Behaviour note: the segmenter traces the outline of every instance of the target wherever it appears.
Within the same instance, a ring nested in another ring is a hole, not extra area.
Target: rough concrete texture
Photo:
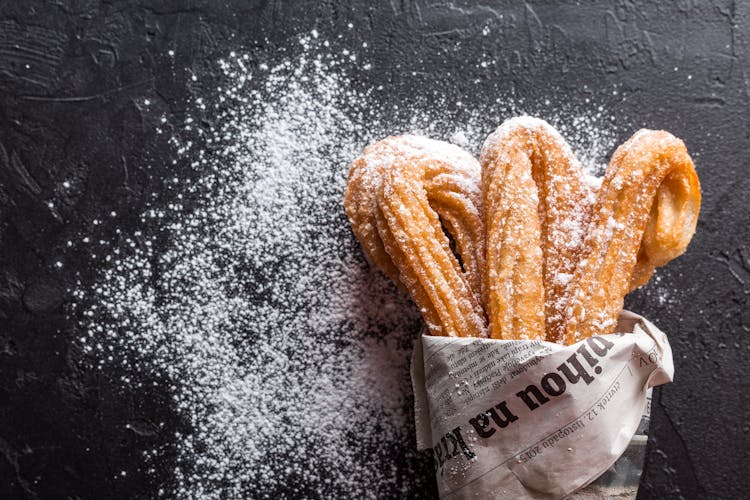
[[[528,100],[543,99],[554,89],[556,97],[594,94],[618,86],[611,105],[634,125],[668,129],[685,140],[698,165],[705,197],[697,234],[687,253],[662,273],[660,286],[671,290],[669,311],[645,291],[633,294],[626,305],[653,320],[671,335],[676,367],[676,381],[656,392],[646,466],[638,498],[745,498],[750,484],[750,386],[746,373],[750,344],[750,230],[747,194],[750,190],[749,58],[750,6],[730,1],[693,1],[513,2],[415,1],[365,2],[194,1],[46,2],[27,0],[0,4],[0,498],[151,498],[168,480],[169,464],[140,464],[142,449],[168,446],[180,423],[169,411],[168,393],[130,393],[111,378],[86,368],[72,342],[78,326],[65,315],[74,280],[91,281],[97,273],[85,247],[67,250],[64,243],[82,233],[114,241],[113,224],[103,215],[116,211],[118,228],[137,228],[139,212],[161,184],[171,152],[164,140],[154,140],[153,130],[162,114],[179,118],[189,97],[198,96],[217,70],[215,59],[238,47],[264,54],[296,34],[316,28],[324,37],[345,33],[352,45],[369,44],[362,52],[376,67],[392,69],[361,74],[361,86],[386,85],[387,104],[397,103],[401,95],[439,87],[444,78],[492,81]],[[497,63],[487,68],[462,67],[463,60],[481,50]],[[492,96],[473,91],[463,100],[477,107]],[[59,255],[65,255],[65,268],[54,267]],[[139,104],[145,97],[154,103],[146,109]],[[134,470],[126,477],[116,476],[120,469]],[[492,36],[482,36],[483,27],[490,26]],[[168,430],[153,425],[164,420]],[[198,86],[189,77],[200,74]]]

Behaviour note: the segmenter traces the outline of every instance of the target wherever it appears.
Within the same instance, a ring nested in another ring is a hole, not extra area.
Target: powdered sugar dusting
[[[478,162],[471,154],[457,146],[443,141],[434,140],[424,136],[407,134],[402,136],[397,140],[391,140],[387,142],[388,147],[380,147],[366,158],[370,168],[376,169],[392,164],[396,156],[405,157],[413,156],[430,158],[444,161],[467,176],[477,178],[479,173],[480,167]]]
[[[311,497],[350,497],[363,498],[411,496],[429,487],[429,464],[415,451],[408,370],[411,345],[421,325],[418,311],[386,278],[366,264],[343,213],[342,199],[348,165],[371,140],[404,131],[447,139],[478,151],[482,138],[504,119],[523,110],[519,101],[502,102],[493,113],[466,110],[462,116],[444,116],[439,99],[430,106],[411,104],[413,116],[403,121],[372,105],[378,94],[353,90],[348,72],[363,69],[349,51],[337,51],[317,34],[304,38],[298,56],[280,54],[277,66],[255,65],[247,54],[233,54],[221,63],[226,80],[214,91],[196,100],[179,136],[173,137],[177,159],[172,181],[180,195],[143,213],[142,231],[129,236],[96,263],[102,270],[99,282],[82,285],[75,295],[84,333],[79,341],[103,372],[115,365],[126,370],[130,385],[159,382],[170,392],[175,410],[191,430],[175,436],[177,455],[170,495],[177,498]],[[585,128],[563,109],[558,123],[553,112],[544,115],[573,142],[575,151],[597,151],[589,157],[602,158],[614,141],[614,128],[601,127],[596,115]],[[568,126],[587,134],[583,141],[564,133]],[[148,452],[152,462],[160,463],[159,451]],[[205,129],[194,125],[203,117],[210,118]]]

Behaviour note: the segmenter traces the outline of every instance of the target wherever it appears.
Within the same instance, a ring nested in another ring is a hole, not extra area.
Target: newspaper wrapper
[[[440,498],[515,498],[554,499],[563,498],[587,486],[614,464],[631,442],[647,406],[649,388],[672,381],[674,371],[671,350],[665,334],[641,316],[624,311],[614,334],[590,338],[570,346],[540,341],[506,341],[490,339],[423,336],[416,345],[412,362],[417,442],[419,449],[433,449]]]

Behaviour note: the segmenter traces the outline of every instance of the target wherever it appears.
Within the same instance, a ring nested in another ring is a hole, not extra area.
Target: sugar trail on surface
[[[149,209],[141,217],[142,228],[98,261],[102,277],[94,284],[82,284],[76,292],[75,313],[82,318],[81,344],[101,370],[124,369],[132,385],[159,380],[171,396],[175,410],[191,430],[175,436],[177,455],[170,496],[180,498],[226,498],[295,496],[368,498],[418,495],[427,489],[424,464],[414,445],[408,370],[411,347],[421,325],[418,313],[409,300],[366,262],[349,229],[341,204],[348,166],[368,142],[395,133],[410,132],[453,141],[477,153],[484,137],[507,117],[526,111],[520,101],[498,101],[493,113],[463,110],[460,116],[446,116],[438,98],[430,106],[413,104],[409,119],[396,118],[376,109],[377,92],[354,91],[349,74],[360,69],[348,50],[337,52],[317,34],[301,38],[299,54],[279,56],[277,66],[256,65],[247,54],[233,54],[221,63],[225,80],[216,91],[196,99],[180,133],[172,137],[177,158],[172,184],[181,192],[176,199]],[[562,107],[543,115],[568,139],[589,173],[600,174],[603,157],[615,143],[616,129],[601,110],[579,116]],[[204,116],[212,126],[197,126]],[[149,459],[159,464],[158,450]]]

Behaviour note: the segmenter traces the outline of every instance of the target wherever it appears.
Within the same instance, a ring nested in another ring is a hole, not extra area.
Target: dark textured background
[[[76,278],[87,284],[96,276],[94,246],[66,249],[65,242],[83,235],[114,241],[113,227],[137,229],[139,213],[154,192],[162,196],[162,178],[173,150],[152,132],[163,112],[178,122],[189,97],[198,95],[216,73],[215,59],[238,47],[261,54],[314,27],[325,37],[345,33],[347,43],[369,42],[363,54],[379,68],[392,68],[362,76],[361,85],[386,85],[388,99],[438,87],[444,79],[492,81],[529,99],[541,99],[554,89],[557,101],[621,89],[610,104],[631,124],[668,129],[685,140],[698,165],[705,197],[697,234],[687,254],[664,270],[660,287],[672,289],[668,309],[645,290],[629,298],[628,306],[654,320],[671,335],[677,374],[675,382],[656,392],[646,469],[638,498],[747,498],[750,487],[750,387],[747,376],[750,324],[749,128],[748,21],[750,6],[727,1],[636,2],[632,1],[495,3],[491,6],[459,1],[321,2],[156,2],[34,1],[0,2],[0,498],[149,498],[169,482],[169,464],[144,463],[140,450],[159,447],[168,463],[171,436],[179,423],[169,410],[166,394],[130,393],[100,373],[86,369],[72,343],[77,326],[65,313]],[[481,50],[498,62],[483,70],[461,64]],[[488,96],[473,90],[465,97],[469,104],[480,105]],[[156,421],[167,421],[169,430],[153,426]],[[482,27],[491,26],[491,36],[481,36]],[[147,97],[153,104],[145,109],[139,105]],[[106,217],[113,209],[118,215],[116,222]],[[122,478],[117,471],[133,471]]]

